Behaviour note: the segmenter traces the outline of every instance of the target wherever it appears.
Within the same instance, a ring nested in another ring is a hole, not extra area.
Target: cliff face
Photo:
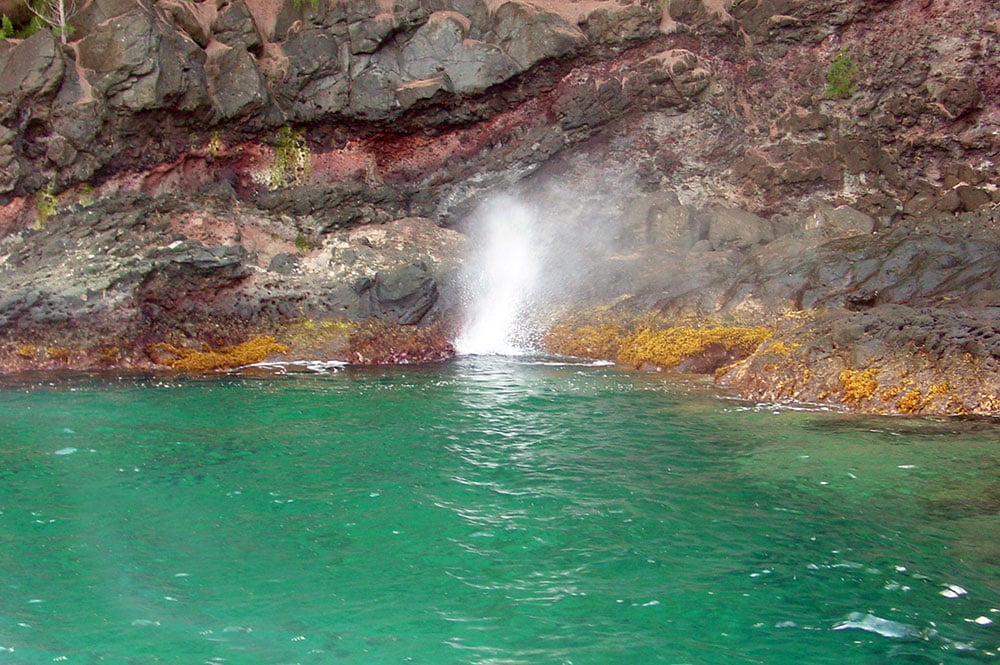
[[[47,32],[0,42],[0,328],[7,339],[0,356],[8,369],[70,365],[147,366],[163,359],[147,351],[155,342],[222,345],[305,321],[360,321],[372,316],[400,325],[446,321],[457,308],[455,279],[469,216],[495,193],[518,191],[562,231],[595,240],[582,256],[588,289],[573,296],[589,304],[615,301],[623,312],[653,312],[663,322],[692,317],[787,325],[786,313],[807,309],[842,318],[892,305],[939,310],[990,324],[997,282],[1000,121],[1000,8],[988,0],[669,0],[665,2],[422,0],[373,1],[213,0],[91,0],[75,13],[67,46]],[[763,369],[730,376],[748,395],[834,400],[840,371],[865,369],[827,344],[829,385],[767,393]],[[998,358],[986,346],[972,355],[986,367]],[[914,343],[910,338],[888,344],[886,358]]]

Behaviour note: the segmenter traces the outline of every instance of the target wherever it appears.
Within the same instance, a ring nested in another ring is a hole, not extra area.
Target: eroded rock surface
[[[563,306],[603,307],[660,321],[733,321],[774,326],[784,361],[757,355],[722,377],[752,398],[826,401],[870,411],[995,413],[997,401],[985,369],[949,373],[948,367],[993,367],[989,339],[996,297],[1000,138],[1000,8],[987,0],[798,0],[540,1],[485,0],[147,2],[91,0],[74,16],[67,46],[47,32],[0,42],[0,361],[3,368],[156,365],[145,349],[158,342],[220,345],[312,320],[362,321],[372,316],[401,326],[437,325],[458,313],[456,278],[469,216],[490,197],[513,191],[534,204],[547,238],[572,238],[573,260],[549,256],[554,272],[578,271],[553,289]],[[877,396],[860,398],[852,376],[878,376]],[[810,369],[806,383],[767,377]]]

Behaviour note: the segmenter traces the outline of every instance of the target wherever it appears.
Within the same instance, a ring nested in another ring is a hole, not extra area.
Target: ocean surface
[[[426,367],[253,373],[212,378],[19,377],[0,387],[0,663],[227,664],[569,664],[816,665],[996,662],[1000,643],[1000,424],[988,421],[870,417],[742,403],[698,380],[630,373],[607,367],[521,358],[469,357]]]

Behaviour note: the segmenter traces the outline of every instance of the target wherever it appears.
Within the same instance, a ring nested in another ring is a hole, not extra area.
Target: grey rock
[[[374,63],[363,71],[354,80],[350,91],[349,104],[349,110],[355,115],[362,118],[375,120],[389,117],[398,107],[396,91],[403,81],[398,73]]]
[[[300,29],[321,28],[338,37],[347,35],[347,17],[350,6],[356,3],[324,2],[298,2],[298,0],[278,0],[277,4],[278,8],[272,26],[265,21],[257,27],[266,42],[279,42],[287,38],[288,33],[296,26]]]
[[[482,39],[483,35],[488,31],[491,19],[489,8],[484,0],[427,0],[426,5],[431,12],[444,11],[454,11],[469,19],[469,37],[473,39]]]
[[[14,47],[0,74],[0,96],[5,97],[15,96],[20,99],[34,95],[44,95],[55,91],[61,82],[65,66],[59,44],[53,34],[47,30],[41,30]]]
[[[338,39],[327,31],[316,28],[305,28],[291,31],[279,57],[284,58],[280,77],[272,81],[272,88],[276,101],[298,121],[308,121],[342,111],[348,103],[351,82],[342,56],[343,38]]]
[[[712,207],[698,212],[699,221],[707,227],[707,238],[714,250],[722,249],[728,247],[743,249],[768,242],[774,239],[774,229],[771,221],[760,217],[750,212],[735,208]]]
[[[219,11],[215,21],[212,26],[212,34],[217,41],[235,48],[241,48],[253,52],[258,52],[263,43],[251,13],[243,0],[233,0]]]
[[[214,2],[207,0],[196,2],[189,0],[158,0],[157,6],[173,20],[174,24],[196,43],[200,48],[206,48],[212,36],[211,26],[217,11]]]
[[[261,111],[268,104],[269,97],[265,82],[253,56],[244,49],[215,44],[208,52],[208,58],[205,68],[210,92],[220,115],[224,119],[245,117]]]
[[[927,82],[927,88],[934,100],[953,118],[959,118],[978,108],[983,96],[976,81],[968,77],[944,77],[938,79],[934,79]]]
[[[301,273],[301,266],[300,268],[301,257],[295,254],[281,253],[274,256],[269,263],[268,270],[283,275],[291,275]]]
[[[147,0],[92,0],[91,2],[83,3],[80,9],[70,20],[74,35],[87,36],[108,20],[139,10],[151,13],[153,9]]]
[[[96,100],[90,100],[60,105],[58,116],[54,119],[52,124],[54,133],[66,138],[75,149],[79,151],[87,149],[98,134],[103,123],[103,106]]]
[[[543,61],[568,56],[586,43],[586,37],[578,27],[570,24],[559,15],[545,11],[529,3],[512,0],[502,4],[494,11],[492,27],[486,40],[498,44],[524,71]]]
[[[581,25],[590,42],[613,45],[623,45],[631,42],[651,39],[658,34],[661,18],[661,9],[654,4],[637,3],[633,4],[617,5],[600,7],[589,14]]]
[[[8,193],[14,190],[22,174],[20,162],[16,158],[16,153],[13,145],[8,144],[0,145],[0,193]]]
[[[211,108],[207,79],[205,72],[206,54],[199,46],[184,34],[174,31],[167,31],[159,42],[158,68],[155,77],[154,99],[146,108],[169,108],[187,112],[202,113]]]
[[[444,60],[460,47],[467,36],[470,26],[470,20],[457,12],[439,11],[431,14],[427,21],[408,41],[401,51],[401,67],[403,72],[414,78],[425,78],[441,71]]]
[[[708,87],[712,79],[712,74],[708,65],[694,53],[684,49],[674,49],[658,53],[646,59],[636,69],[648,78],[648,82],[653,86],[661,103],[681,106],[695,98]]]
[[[144,9],[138,8],[100,23],[76,45],[79,66],[83,69],[89,82],[98,94],[107,97],[112,105],[120,105],[136,110],[147,108],[150,96],[155,96],[155,77],[138,85],[139,80],[156,71],[160,34],[155,24],[154,15]]]
[[[397,19],[394,13],[384,12],[371,16],[366,16],[349,24],[348,29],[351,53],[356,54],[374,53],[398,27]]]
[[[984,189],[963,184],[956,187],[955,192],[965,211],[973,211],[990,204],[993,200],[989,192]]]
[[[438,290],[435,281],[423,265],[411,264],[390,272],[377,274],[374,280],[359,284],[362,298],[371,314],[404,325],[417,324],[431,309],[438,300]]]
[[[651,245],[664,245],[679,249],[689,248],[696,240],[691,209],[681,204],[674,193],[670,192],[657,197],[647,211],[645,228],[646,240]]]
[[[55,135],[50,138],[47,145],[46,154],[46,158],[58,167],[67,167],[76,159],[78,152],[67,139],[59,135]]]
[[[821,205],[809,216],[805,229],[812,229],[828,237],[837,237],[873,233],[876,223],[872,217],[848,206],[840,206],[835,208],[827,205]]]
[[[667,0],[665,8],[671,18],[707,34],[724,34],[734,32],[737,24],[734,18],[725,8],[724,4],[708,0]]]
[[[442,73],[429,78],[407,82],[397,87],[395,92],[397,103],[401,109],[408,109],[421,100],[431,99],[440,92],[450,92],[454,90],[450,79],[446,74]]]
[[[457,12],[438,11],[432,14],[401,50],[400,57],[401,69],[404,74],[414,79],[426,79],[442,73],[447,76],[454,91],[463,94],[482,91],[497,83],[504,81],[520,71],[518,64],[498,47],[481,41],[468,39],[471,21]]]

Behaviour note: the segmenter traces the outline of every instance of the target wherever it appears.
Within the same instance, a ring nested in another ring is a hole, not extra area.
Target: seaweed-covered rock
[[[993,414],[1000,405],[1000,331],[997,308],[915,308],[899,305],[884,305],[860,312],[833,311],[777,335],[774,342],[762,346],[753,356],[729,369],[720,381],[738,388],[751,399],[843,404],[852,408],[874,413],[937,414]]]

